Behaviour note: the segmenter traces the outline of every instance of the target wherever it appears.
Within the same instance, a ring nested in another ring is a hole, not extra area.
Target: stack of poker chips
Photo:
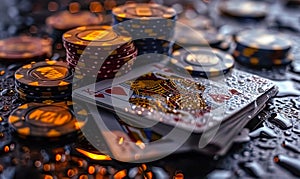
[[[131,39],[129,35],[121,31],[116,31],[110,26],[83,26],[71,30],[63,34],[64,47],[66,48],[66,60],[69,66],[75,69],[75,77],[78,79],[82,79],[86,77],[90,77],[95,78],[99,81],[107,79],[111,79],[117,76],[127,73],[131,70],[132,66],[137,55],[137,50]]]
[[[53,61],[42,61],[37,63],[33,62],[30,64],[25,65],[19,68],[15,73],[15,89],[19,94],[20,98],[27,101],[40,102],[44,102],[46,101],[51,102],[55,102],[65,100],[71,98],[72,88],[72,82],[74,74],[72,69],[68,67],[68,66],[65,62]]]
[[[8,119],[9,123],[12,128],[21,138],[37,140],[44,140],[48,142],[61,140],[62,138],[66,138],[73,137],[81,132],[81,128],[87,123],[88,118],[88,114],[85,108],[81,105],[77,103],[70,101],[61,101],[63,102],[50,103],[40,103],[30,102],[22,105],[16,108],[10,115]]]
[[[291,42],[286,38],[280,34],[276,32],[264,30],[259,30],[248,30],[242,31],[236,35],[235,39],[236,43],[236,47],[233,53],[234,58],[235,57],[236,61],[242,64],[254,67],[263,68],[270,68],[274,66],[285,65],[292,63],[293,58],[290,53],[290,50],[292,46]]]
[[[156,53],[169,55],[172,48],[172,44],[171,40],[174,34],[175,21],[177,16],[176,12],[173,8],[169,8],[158,4],[153,4],[141,3],[137,4],[131,3],[114,8],[112,12],[114,20],[115,28],[120,28],[126,30],[131,35],[138,50],[139,55],[143,54]]]

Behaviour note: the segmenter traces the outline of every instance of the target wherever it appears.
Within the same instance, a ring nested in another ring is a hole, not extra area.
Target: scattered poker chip
[[[249,30],[243,31],[237,34],[235,38],[236,43],[236,47],[232,55],[239,61],[244,64],[248,64],[253,66],[262,67],[276,65],[285,65],[291,62],[289,53],[292,47],[292,43],[286,38],[280,34],[276,32],[264,30],[259,30]]]
[[[30,60],[35,60],[39,58],[50,57],[52,52],[51,40],[47,39],[37,38],[39,37],[22,36],[18,36],[20,37],[13,37],[1,40],[0,41],[0,60],[5,62],[6,61],[11,61],[15,62],[20,61],[22,62]]]
[[[214,30],[204,30],[190,29],[190,27],[185,26],[178,24],[177,24],[175,29],[175,33],[174,38],[176,42],[176,44],[174,44],[174,48],[177,49],[181,48],[183,46],[200,46],[207,47],[209,46],[213,48],[217,48],[223,50],[228,50],[230,46],[230,39],[219,33],[218,33]]]
[[[264,30],[260,30],[257,29],[253,30],[248,30],[240,32],[236,37],[236,42],[247,47],[254,48],[258,50],[266,50],[274,52],[279,51],[289,51],[291,48],[291,42],[288,40],[283,36],[278,33],[270,31]]]
[[[68,11],[62,11],[47,18],[46,20],[46,24],[49,26],[59,30],[66,30],[77,27],[81,26],[92,25],[98,25],[102,23],[103,22],[103,18],[102,14],[98,14],[92,13],[88,11],[81,11],[77,13],[71,13]]]
[[[44,138],[53,139],[78,133],[87,121],[88,112],[81,106],[70,101],[66,101],[64,102],[54,103],[50,104],[36,103],[27,103],[20,106],[13,111],[10,115],[8,120],[11,126],[16,132],[20,137],[27,138],[32,137],[30,138],[39,139]],[[76,111],[76,114],[73,112]]]
[[[193,47],[189,47],[185,49],[181,49],[177,51],[173,52],[173,57],[171,60],[171,64],[173,64],[179,69],[184,69],[186,70],[193,76],[212,77],[217,76],[228,73],[234,66],[234,60],[232,56],[221,51],[216,49],[205,48]]]
[[[248,0],[243,1],[237,0],[230,0],[228,1],[224,1],[219,4],[219,9],[222,14],[232,17],[244,19],[256,19],[256,20],[265,18],[268,14],[268,4],[267,4],[263,2]]]
[[[57,61],[43,61],[41,62],[33,63],[25,65],[18,69],[15,73],[15,82],[17,86],[26,90],[44,91],[67,91],[71,89],[73,77],[73,70],[68,67],[66,63]]]

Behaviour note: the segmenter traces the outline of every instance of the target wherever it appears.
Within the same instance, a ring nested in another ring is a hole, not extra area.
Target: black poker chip
[[[71,90],[73,77],[74,75],[73,70],[69,68],[67,64],[63,62],[57,61],[43,61],[41,62],[33,63],[25,65],[18,69],[15,73],[15,81],[16,85],[25,90],[32,90],[44,92],[49,91],[66,91]]]
[[[230,0],[228,1],[222,1],[219,5],[219,9],[222,14],[228,16],[240,19],[252,19],[257,20],[264,19],[268,14],[268,4],[264,2],[255,1],[251,0],[239,1],[241,0]]]
[[[57,103],[48,104],[38,103],[27,103],[20,106],[13,111],[10,115],[8,120],[11,126],[20,137],[27,138],[32,138],[39,139],[44,138],[53,139],[78,133],[87,121],[88,114],[86,110],[79,105],[73,102],[69,101]],[[76,114],[73,112],[76,111]]]
[[[197,76],[206,77],[212,77],[217,76],[228,73],[234,66],[234,60],[232,56],[219,50],[215,49],[205,48],[193,47],[189,47],[185,49],[181,49],[177,51],[173,52],[173,57],[171,60],[171,64],[173,64],[179,69],[184,69],[188,71],[191,75],[197,77]]]
[[[286,38],[281,34],[277,32],[266,30],[257,29],[255,30],[248,30],[242,31],[236,35],[235,39],[236,43],[236,47],[233,54],[237,61],[241,61],[244,64],[248,64],[252,66],[261,67],[270,67],[273,65],[285,65],[291,62],[290,51],[292,47],[292,43]]]

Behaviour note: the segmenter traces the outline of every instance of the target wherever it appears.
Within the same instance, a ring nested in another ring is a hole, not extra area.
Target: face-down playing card
[[[207,154],[214,155],[222,155],[228,150],[233,141],[232,140],[247,123],[252,118],[261,110],[267,100],[276,94],[278,88],[270,81],[260,77],[236,70],[234,70],[222,79],[211,80],[200,78],[199,79],[186,77],[160,67],[155,64],[151,67],[138,69],[134,73],[123,76],[118,79],[103,81],[77,89],[74,93],[74,97],[112,112],[122,120],[124,124],[129,124],[140,129],[153,130],[161,136],[159,143],[152,142],[147,144],[147,153],[145,149],[141,151],[137,146],[133,151],[134,155],[139,152],[144,158],[157,156],[159,154],[170,153],[169,149],[180,146],[179,151],[193,150]],[[123,155],[119,155],[117,145],[111,143],[112,136],[107,134],[107,129],[103,130],[100,125],[103,135],[113,152],[117,158],[122,159]],[[125,129],[126,136],[130,138],[131,134]],[[174,128],[178,129],[176,133],[172,133]],[[112,120],[106,119],[109,120],[108,124],[112,124]],[[117,130],[123,133],[124,129]],[[208,145],[203,146],[201,141]],[[213,133],[213,137],[207,134]]]

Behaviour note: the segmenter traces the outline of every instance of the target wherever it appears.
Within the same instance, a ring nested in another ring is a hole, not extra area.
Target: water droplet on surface
[[[279,114],[277,114],[277,116],[273,118],[274,117],[269,118],[269,121],[273,123],[279,127],[280,128],[285,130],[291,128],[292,126],[292,124],[290,120],[286,118]]]
[[[294,152],[299,153],[300,153],[300,151],[299,147],[295,145],[288,141],[283,141],[282,143],[282,147],[283,147]]]
[[[273,161],[286,169],[292,173],[297,176],[300,176],[300,160],[298,159],[297,159],[283,155],[279,155],[275,156],[273,160],[275,160]]]
[[[215,170],[213,171],[207,175],[207,178],[210,179],[216,179],[220,178],[225,179],[229,179],[233,177],[233,175],[231,171],[223,170]]]
[[[244,168],[247,173],[252,176],[255,177],[261,178],[262,177],[265,175],[265,171],[264,171],[262,166],[259,163],[255,162],[244,162],[246,163],[241,163],[242,168]]]
[[[273,130],[266,126],[264,126],[255,130],[250,133],[249,134],[250,137],[254,138],[261,137],[276,138],[277,136],[277,135]]]

